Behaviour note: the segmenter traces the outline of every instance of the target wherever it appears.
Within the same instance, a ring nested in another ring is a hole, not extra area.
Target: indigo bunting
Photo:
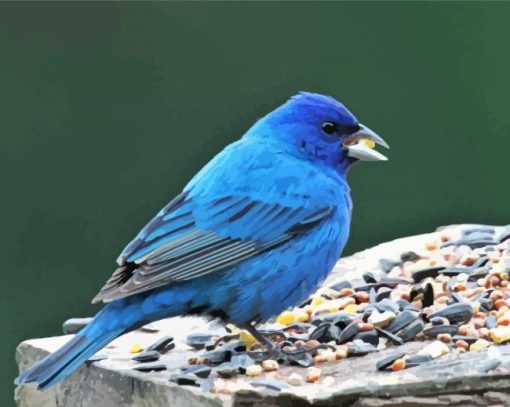
[[[257,324],[306,299],[324,279],[339,257],[348,238],[352,206],[346,172],[355,162],[387,160],[385,156],[373,149],[375,143],[388,147],[384,140],[364,125],[342,104],[331,97],[311,93],[301,92],[255,123],[239,140],[228,146],[199,171],[178,195],[153,218],[126,247],[117,259],[118,267],[93,301],[107,303],[90,323],[61,348],[33,366],[17,378],[17,384],[34,382],[43,390],[70,374],[83,362],[118,336],[153,321],[173,316],[196,314],[221,318],[251,332],[259,342],[271,349],[272,344],[254,328]]]

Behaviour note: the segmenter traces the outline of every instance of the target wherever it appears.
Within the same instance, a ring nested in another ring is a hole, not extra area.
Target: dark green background
[[[389,163],[361,165],[350,174],[355,210],[348,253],[400,236],[433,230],[437,225],[462,222],[510,223],[508,159],[510,148],[510,56],[508,52],[510,4],[496,3],[362,3],[138,3],[0,4],[0,85],[1,285],[1,406],[12,404],[15,347],[22,339],[60,334],[60,323],[68,317],[91,315],[96,309],[88,303],[112,271],[117,254],[146,221],[183,187],[187,180],[226,144],[238,138],[251,123],[299,90],[322,92],[338,97],[366,124],[379,132],[392,146]]]

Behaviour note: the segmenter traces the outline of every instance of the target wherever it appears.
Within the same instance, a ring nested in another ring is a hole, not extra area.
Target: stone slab
[[[175,406],[183,407],[206,406],[333,406],[413,406],[417,405],[478,406],[508,405],[510,398],[510,345],[498,346],[502,365],[489,373],[479,373],[478,366],[488,358],[486,351],[445,356],[427,364],[397,372],[378,372],[375,368],[376,361],[395,352],[395,348],[357,358],[350,358],[321,366],[324,375],[335,378],[333,386],[309,383],[280,392],[255,388],[249,383],[254,380],[243,376],[228,381],[228,394],[213,394],[196,387],[176,385],[168,381],[169,373],[185,364],[188,358],[198,354],[184,344],[186,336],[193,332],[204,332],[222,329],[217,323],[196,317],[164,319],[152,325],[155,332],[134,331],[117,339],[99,353],[107,354],[108,358],[80,368],[71,376],[47,391],[41,392],[29,385],[16,388],[15,397],[18,407],[107,407],[126,406],[130,407]],[[437,237],[441,231],[388,242],[340,260],[323,286],[327,286],[340,279],[358,280],[364,272],[378,269],[379,258],[398,258],[401,253],[408,250],[421,251],[425,242]],[[145,348],[167,334],[175,337],[176,348],[164,355],[161,360],[169,367],[167,371],[146,373],[134,371],[129,349],[134,342]],[[16,352],[16,359],[21,371],[65,343],[71,336],[27,340],[19,345]],[[304,373],[304,368],[283,366],[278,372],[263,374],[262,379],[284,379],[293,372]],[[407,352],[417,351],[424,346],[424,342],[410,342],[397,349]]]

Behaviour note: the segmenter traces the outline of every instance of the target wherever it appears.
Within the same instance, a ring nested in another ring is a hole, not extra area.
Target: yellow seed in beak
[[[366,138],[361,138],[358,143],[361,144],[362,144],[371,149],[373,149],[375,146],[375,142],[373,140]]]

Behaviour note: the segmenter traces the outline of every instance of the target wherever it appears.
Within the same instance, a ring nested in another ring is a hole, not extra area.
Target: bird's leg
[[[254,326],[247,322],[242,328],[246,330],[261,344],[265,347],[269,358],[278,360],[281,356],[281,352],[278,345],[272,342],[259,332],[258,332]]]

